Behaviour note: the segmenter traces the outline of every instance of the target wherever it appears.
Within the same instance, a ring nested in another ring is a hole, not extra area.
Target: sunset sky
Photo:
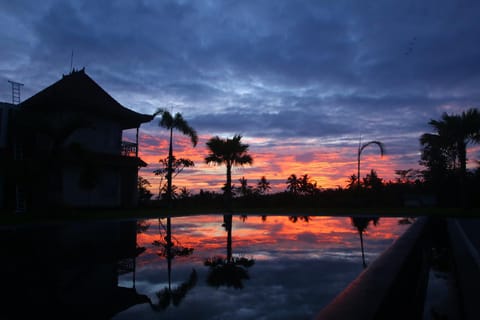
[[[385,145],[387,153],[382,159],[376,146],[367,147],[362,155],[362,177],[372,168],[385,180],[395,180],[395,169],[419,168],[419,135],[429,131],[429,119],[439,119],[443,112],[458,113],[480,105],[480,2],[472,0],[382,1],[281,1],[51,1],[18,1],[0,1],[0,101],[11,102],[11,87],[7,80],[23,83],[21,95],[23,100],[57,81],[72,68],[86,68],[87,74],[124,106],[139,112],[150,114],[160,107],[179,112],[199,132],[199,143],[194,149],[178,133],[175,139],[175,155],[195,160],[195,167],[184,171],[173,183],[196,192],[200,189],[218,191],[225,180],[225,168],[206,165],[203,160],[207,154],[205,143],[212,136],[229,137],[241,133],[243,142],[249,144],[254,163],[250,166],[233,170],[235,184],[243,175],[252,186],[264,175],[272,184],[275,191],[283,191],[289,174],[308,174],[323,188],[344,187],[349,176],[356,173],[356,154],[359,141],[381,140]],[[139,173],[150,181],[155,193],[159,179],[151,173],[167,154],[166,130],[158,127],[158,119],[141,126],[141,156],[149,165]],[[469,150],[470,168],[479,157],[478,148]]]

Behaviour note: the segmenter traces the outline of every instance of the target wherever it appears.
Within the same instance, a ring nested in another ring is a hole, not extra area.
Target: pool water
[[[71,223],[37,226],[10,227],[1,229],[4,256],[2,269],[9,298],[4,299],[0,317],[21,316],[28,311],[25,306],[34,306],[37,315],[46,314],[68,318],[159,319],[311,319],[358,275],[364,270],[359,230],[353,225],[351,217],[305,216],[259,216],[200,215],[146,220]],[[362,233],[365,265],[369,264],[408,228],[409,224],[400,223],[401,218],[381,217],[376,219],[367,219]]]

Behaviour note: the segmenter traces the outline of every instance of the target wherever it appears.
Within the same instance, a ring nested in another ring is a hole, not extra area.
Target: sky
[[[419,168],[420,152],[419,138],[422,133],[431,132],[428,121],[440,118],[443,113],[455,114],[480,105],[480,2],[472,0],[380,1],[339,0],[335,1],[183,1],[61,1],[47,0],[41,1],[0,1],[0,101],[11,102],[11,80],[22,83],[22,101],[59,80],[73,68],[85,68],[87,74],[121,104],[140,113],[152,114],[158,107],[178,112],[198,131],[199,143],[194,149],[178,132],[174,138],[176,156],[189,158],[196,163],[176,177],[175,184],[195,192],[202,190],[219,191],[225,180],[225,168],[205,164],[206,141],[215,135],[225,138],[240,134],[254,161],[252,165],[233,169],[233,182],[244,176],[252,187],[264,175],[271,183],[274,191],[285,191],[287,176],[307,174],[323,188],[345,187],[349,176],[356,173],[358,143],[376,140],[384,143],[387,153],[382,157],[374,144],[362,152],[362,177],[373,168],[386,181],[395,179],[395,169]],[[158,160],[167,156],[167,133],[155,120],[140,127],[140,155],[149,165],[139,173],[151,182],[154,194],[158,188],[159,177],[151,173],[158,168]],[[478,148],[469,150],[470,168],[479,155]],[[125,132],[125,139],[133,137],[132,132]]]

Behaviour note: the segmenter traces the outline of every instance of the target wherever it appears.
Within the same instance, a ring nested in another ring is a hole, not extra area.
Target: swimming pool
[[[8,241],[9,245],[5,248],[9,262],[2,266],[3,274],[7,276],[7,288],[10,293],[3,312],[10,313],[26,311],[21,306],[27,304],[36,306],[38,314],[47,313],[121,319],[310,319],[352,281],[363,269],[360,234],[351,217],[308,216],[212,215],[199,215],[146,220],[90,222],[9,228],[2,230],[3,246]],[[410,226],[400,218],[379,217],[363,220],[364,261],[368,265]]]

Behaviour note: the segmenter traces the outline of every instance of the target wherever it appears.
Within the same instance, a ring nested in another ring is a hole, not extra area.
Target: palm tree
[[[241,135],[234,135],[233,139],[223,139],[217,136],[211,138],[206,144],[210,152],[205,159],[207,164],[211,163],[219,165],[225,164],[227,169],[226,173],[225,196],[227,210],[231,209],[232,190],[231,175],[232,166],[242,166],[248,164],[252,164],[253,160],[251,156],[247,152],[250,145],[241,143]]]
[[[287,179],[286,183],[287,185],[287,191],[292,193],[296,195],[297,194],[299,193],[301,184],[300,180],[295,174],[291,174]]]
[[[365,231],[370,223],[371,221],[376,227],[377,223],[378,225],[379,217],[362,217],[356,216],[358,217],[350,217],[351,223],[357,230],[360,236],[361,248],[363,267],[366,268],[367,266],[365,259],[364,251],[363,236],[364,231]]]
[[[240,186],[238,189],[239,193],[244,197],[248,196],[252,194],[252,187],[250,186],[248,186],[248,182],[246,178],[244,177],[243,177],[239,179],[240,185]]]
[[[385,149],[383,143],[379,141],[371,141],[366,143],[362,145],[360,140],[358,149],[357,158],[357,178],[358,188],[360,191],[360,159],[362,151],[368,146],[374,144],[378,146],[380,148],[381,156],[383,156],[385,152]]]
[[[161,115],[161,119],[158,125],[165,128],[170,131],[169,146],[168,160],[167,173],[167,186],[166,195],[167,201],[171,204],[172,187],[173,157],[173,129],[179,130],[186,136],[190,137],[193,146],[195,147],[198,141],[198,137],[196,132],[184,119],[180,113],[176,113],[174,117],[169,111],[159,108],[154,114],[153,116]]]
[[[480,143],[480,114],[477,109],[470,109],[459,115],[448,115],[446,112],[442,114],[441,120],[431,120],[429,123],[437,133],[435,134],[425,134],[421,136],[420,141],[424,149],[422,158],[426,158],[426,163],[430,161],[430,165],[433,167],[434,162],[439,160],[450,161],[450,164],[443,163],[444,166],[456,169],[458,163],[459,171],[460,190],[462,197],[462,203],[465,199],[463,198],[466,173],[467,151],[467,146],[472,143],[476,144]],[[439,158],[438,155],[443,155],[443,158]]]
[[[480,143],[480,115],[477,109],[470,109],[465,112],[465,111],[460,115],[448,115],[447,113],[443,113],[440,121],[432,120],[429,123],[443,140],[455,151],[455,155],[458,161],[462,175],[466,174],[466,169],[467,153],[466,148],[469,143]]]
[[[262,176],[258,182],[257,185],[256,190],[259,194],[263,194],[268,193],[268,192],[271,188],[270,183],[266,178],[265,176]]]

